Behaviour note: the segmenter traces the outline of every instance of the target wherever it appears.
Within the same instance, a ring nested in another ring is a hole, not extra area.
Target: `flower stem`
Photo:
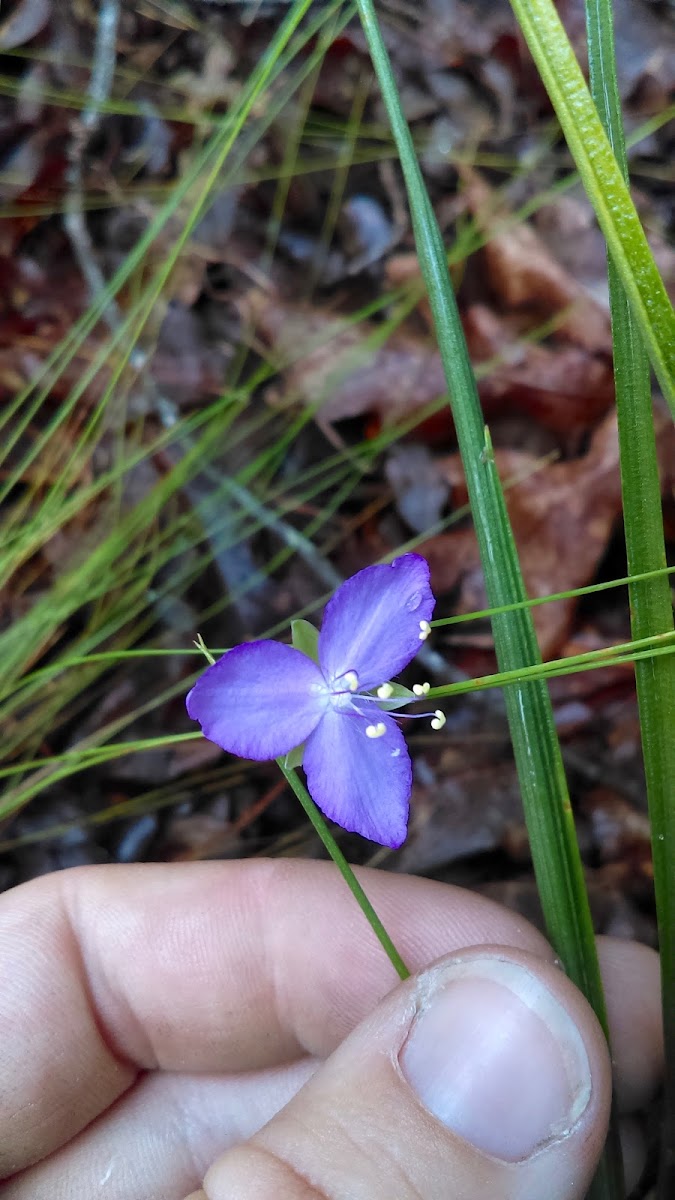
[[[296,771],[285,766],[283,757],[276,760],[280,769],[299,801],[326,849],[342,876],[401,980],[408,978],[410,973],[346,859],[339,848],[324,819],[297,775]]]

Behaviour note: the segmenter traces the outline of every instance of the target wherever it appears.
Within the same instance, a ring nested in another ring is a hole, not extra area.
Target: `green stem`
[[[296,771],[285,766],[283,758],[279,758],[276,762],[299,801],[323,844],[342,876],[401,980],[407,979],[410,973],[364,891],[330,831],[326,822],[298,777]]]

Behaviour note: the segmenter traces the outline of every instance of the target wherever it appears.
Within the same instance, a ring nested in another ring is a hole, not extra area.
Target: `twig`
[[[73,123],[71,144],[69,151],[69,165],[66,176],[68,187],[65,204],[64,225],[70,239],[78,265],[88,285],[92,298],[96,298],[105,290],[106,282],[95,259],[91,240],[84,215],[83,190],[83,160],[86,146],[99,124],[101,108],[109,97],[116,64],[116,45],[120,14],[120,0],[101,0],[89,86],[87,90],[87,102],[82,112]],[[120,328],[121,318],[115,301],[111,298],[105,312],[105,318],[113,333]]]
[[[69,237],[77,263],[88,286],[92,301],[98,299],[107,287],[106,280],[97,262],[84,214],[83,179],[83,160],[86,147],[99,124],[101,109],[109,97],[116,65],[116,47],[122,0],[101,0],[89,86],[87,92],[87,102],[82,112],[73,123],[68,168],[66,175],[68,186],[65,203],[64,226]],[[152,392],[152,400],[164,426],[168,428],[177,422],[176,408],[159,391],[151,378],[145,380],[145,388]],[[115,299],[111,295],[102,316],[113,334],[119,331],[123,319]],[[139,376],[148,363],[148,355],[140,346],[134,346],[129,356],[129,364]]]

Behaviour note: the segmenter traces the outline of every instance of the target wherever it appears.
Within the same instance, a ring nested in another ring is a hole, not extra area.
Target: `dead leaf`
[[[520,221],[509,223],[511,215],[496,203],[495,195],[476,171],[462,169],[466,201],[479,229],[485,233],[487,240],[481,254],[490,287],[499,305],[507,312],[524,309],[530,311],[540,319],[558,317],[555,336],[564,338],[594,354],[611,354],[611,335],[608,310],[577,280],[561,265],[531,226]]]
[[[485,305],[473,303],[465,313],[464,328],[473,364],[478,368],[480,397],[488,420],[495,420],[516,411],[556,433],[576,436],[595,425],[613,404],[615,387],[609,358],[592,356],[580,347],[572,345],[547,346],[524,338],[521,320],[501,317]],[[490,370],[480,371],[481,364],[486,367]]]
[[[523,821],[519,784],[512,760],[476,764],[469,739],[467,751],[461,755],[445,750],[436,772],[424,760],[416,761],[411,806],[411,824],[406,842],[397,858],[397,869],[414,873],[432,871],[442,865],[498,849],[507,839],[511,830],[522,829]]]
[[[269,348],[283,373],[283,391],[270,392],[267,399],[278,404],[296,400],[316,408],[322,422],[329,423],[366,414],[375,414],[387,426],[445,394],[446,384],[440,357],[427,341],[399,331],[381,345],[378,327],[367,323],[354,324],[346,318],[331,316],[313,306],[282,302],[281,298],[253,289],[240,303],[242,314]]]
[[[537,597],[583,586],[591,581],[604,552],[621,505],[616,423],[613,415],[605,419],[592,438],[588,453],[579,459],[546,465],[539,469],[535,457],[515,450],[497,449],[494,457],[503,483],[517,479],[521,480],[506,488],[506,501],[514,532],[528,595]],[[463,563],[458,611],[467,612],[488,606],[474,533],[464,529],[438,535],[420,546],[420,552],[431,562],[433,590],[441,593],[452,589],[458,584],[458,563]],[[543,656],[549,658],[556,654],[571,623],[576,601],[569,599],[548,603],[532,610]],[[467,499],[460,458],[455,453],[440,462],[453,491],[454,502],[459,506]]]
[[[388,453],[385,468],[386,477],[392,488],[399,513],[413,531],[424,532],[438,521],[450,490],[449,485],[427,447],[419,443],[404,442],[395,444]]]
[[[282,301],[279,297],[255,288],[240,300],[240,312],[277,362],[284,382],[268,390],[267,401],[280,406],[295,401],[314,407],[321,425],[366,415],[376,417],[385,429],[446,395],[447,387],[441,357],[429,340],[406,330],[398,330],[382,344],[380,327],[364,322],[356,325],[343,316],[333,316],[313,306]],[[487,420],[496,420],[516,411],[558,433],[579,435],[607,411],[613,401],[613,381],[610,364],[573,345],[551,348],[524,341],[512,326],[483,306],[475,305],[466,313],[465,328],[472,358],[480,369],[480,394]],[[442,425],[433,427],[434,440],[450,437],[453,428],[450,407],[441,412]]]

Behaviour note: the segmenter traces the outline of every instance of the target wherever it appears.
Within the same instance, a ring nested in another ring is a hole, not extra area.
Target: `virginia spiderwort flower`
[[[428,635],[435,601],[430,588],[428,563],[418,555],[406,554],[387,565],[370,566],[344,582],[327,605],[318,641],[318,663],[295,647],[265,639],[234,647],[204,673],[187,696],[188,714],[199,722],[206,737],[234,755],[263,761],[287,754],[304,742],[303,766],[310,795],[325,815],[346,829],[393,848],[405,839],[412,779],[411,762],[402,733],[388,710],[402,706],[388,680],[399,673],[413,658]],[[429,685],[416,685],[411,701],[426,694]],[[440,728],[445,718],[437,711],[432,726]]]

